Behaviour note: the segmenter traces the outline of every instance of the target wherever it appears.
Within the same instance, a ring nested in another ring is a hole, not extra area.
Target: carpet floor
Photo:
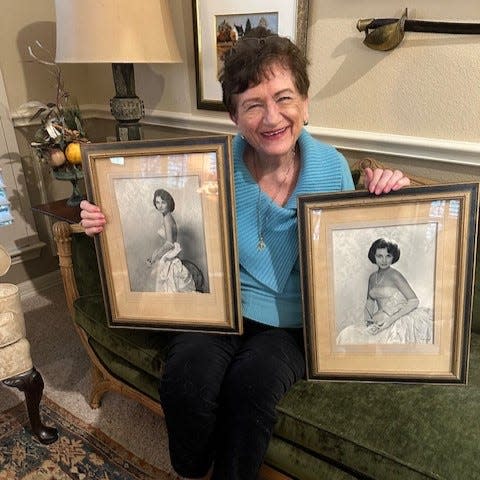
[[[42,415],[44,423],[48,425],[55,425],[58,430],[59,438],[55,443],[47,446],[33,440],[30,432],[28,416],[22,403],[0,414],[0,480],[88,480],[170,480],[172,476],[134,455],[95,427],[88,425],[44,396],[42,404]]]
[[[74,415],[80,421],[104,435],[133,455],[152,467],[171,475],[165,478],[177,479],[170,465],[168,451],[168,443],[164,420],[136,402],[114,393],[106,393],[98,410],[91,409],[86,400],[89,396],[91,381],[89,360],[75,331],[68,313],[62,287],[60,285],[22,299],[28,340],[30,341],[33,363],[42,376],[45,384],[44,395],[47,399],[44,407],[48,409],[48,400]],[[24,401],[23,393],[14,388],[10,388],[0,383],[0,412],[4,412]],[[100,477],[104,480],[111,480],[110,477]],[[8,477],[8,480],[14,480],[18,477]],[[82,479],[81,475],[72,478]],[[31,480],[38,478],[30,476]]]

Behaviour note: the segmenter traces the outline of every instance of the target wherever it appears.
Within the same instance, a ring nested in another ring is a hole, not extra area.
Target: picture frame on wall
[[[147,141],[82,144],[82,156],[88,200],[100,206],[108,221],[103,232],[95,237],[95,242],[105,304],[110,326],[170,330],[199,331],[238,334],[243,332],[240,297],[231,142],[231,137],[227,135],[209,136]]]
[[[370,381],[438,383],[466,383],[472,310],[478,211],[479,183],[471,183],[410,187],[378,197],[365,191],[301,195],[298,199],[299,235],[307,367],[307,379],[315,380]]]
[[[246,31],[259,25],[264,25],[273,32],[283,36],[287,36],[298,45],[302,51],[306,51],[308,11],[308,0],[289,0],[280,2],[272,0],[245,0],[239,3],[231,0],[192,0],[194,28],[197,104],[198,109],[225,111],[222,101],[221,85],[218,80],[218,76],[223,66],[223,56]]]

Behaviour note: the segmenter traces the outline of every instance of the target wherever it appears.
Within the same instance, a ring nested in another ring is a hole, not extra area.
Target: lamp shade
[[[179,53],[169,7],[168,0],[142,0],[137,2],[130,0],[55,0],[56,14],[56,62],[61,63],[177,63],[182,61]]]

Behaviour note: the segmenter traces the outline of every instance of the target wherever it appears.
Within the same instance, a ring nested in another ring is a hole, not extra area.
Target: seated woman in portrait
[[[400,249],[396,243],[380,238],[373,242],[369,250],[368,257],[372,263],[377,265],[377,270],[370,275],[368,283],[368,289],[363,321],[360,325],[351,325],[344,328],[337,337],[337,344],[425,344],[432,343],[433,337],[433,317],[431,309],[419,307],[419,301],[415,293],[406,279],[399,271],[391,267],[400,258]]]
[[[196,290],[196,286],[192,274],[182,261],[178,256],[181,250],[181,246],[177,241],[177,225],[172,213],[175,207],[175,203],[173,198],[169,192],[163,189],[159,189],[154,192],[153,199],[153,204],[157,210],[161,213],[161,223],[158,233],[160,238],[161,244],[146,261],[147,265],[153,268],[151,274],[155,282],[155,291],[160,292],[192,292]]]

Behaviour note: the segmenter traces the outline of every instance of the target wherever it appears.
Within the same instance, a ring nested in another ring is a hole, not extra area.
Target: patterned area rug
[[[57,442],[46,446],[39,443],[29,432],[29,423],[25,405],[22,403],[0,414],[0,480],[162,480],[169,480],[176,478],[148,464],[109,438],[101,431],[86,424],[43,395],[41,406],[42,419],[45,424],[59,428],[59,438]]]

